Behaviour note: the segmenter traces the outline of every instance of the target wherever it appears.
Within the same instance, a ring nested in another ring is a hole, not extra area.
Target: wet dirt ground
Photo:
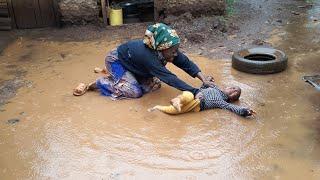
[[[231,68],[230,58],[221,58],[210,56],[210,51],[207,57],[189,54],[190,58],[196,62],[205,73],[213,75],[220,86],[237,85],[243,89],[239,104],[255,109],[258,113],[256,119],[245,119],[224,110],[210,110],[198,113],[191,113],[178,116],[169,116],[156,111],[151,113],[146,110],[157,104],[167,104],[170,99],[178,94],[178,91],[165,85],[158,91],[135,100],[112,101],[93,92],[80,97],[73,97],[72,90],[79,81],[89,82],[98,76],[92,72],[94,67],[102,66],[105,54],[122,42],[132,38],[137,38],[144,29],[142,25],[132,26],[87,34],[75,27],[57,30],[24,31],[10,32],[15,39],[9,38],[0,55],[0,97],[1,102],[0,111],[0,179],[181,179],[320,179],[320,99],[319,92],[301,80],[302,76],[320,73],[320,1],[315,1],[312,7],[296,9],[300,14],[287,17],[285,25],[270,27],[269,37],[265,39],[269,44],[286,52],[289,58],[288,69],[282,73],[271,75],[253,75],[239,72]],[[178,76],[195,86],[199,86],[200,82],[190,78],[183,72],[171,66],[170,67]],[[136,31],[127,31],[134,26]],[[218,47],[217,52],[225,52]],[[242,38],[235,37],[239,42]]]

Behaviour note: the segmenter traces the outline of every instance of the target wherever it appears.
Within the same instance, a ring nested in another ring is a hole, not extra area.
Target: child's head
[[[232,87],[227,87],[224,89],[224,93],[227,95],[230,102],[237,101],[239,98],[241,94],[241,90],[240,87],[236,86],[230,86]]]

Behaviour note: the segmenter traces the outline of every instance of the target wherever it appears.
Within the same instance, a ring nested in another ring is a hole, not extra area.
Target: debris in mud
[[[13,69],[19,67],[16,65],[9,64],[11,65],[7,65],[6,68]]]
[[[292,11],[291,13],[294,15],[300,15],[300,13],[298,12]]]
[[[234,39],[237,38],[237,35],[235,34],[231,35],[227,38],[230,40],[230,39]]]
[[[187,33],[189,34],[185,34],[186,38],[192,42],[195,43],[200,43],[204,41],[205,39],[205,38],[204,34],[198,33]]]
[[[259,103],[258,105],[263,107],[264,105],[265,107],[265,103]]]
[[[17,89],[25,85],[25,81],[24,81],[20,79],[16,78],[12,80],[7,80],[2,83],[1,82],[0,91],[0,105],[2,105],[6,103],[8,99],[9,99],[14,96],[15,96]]]
[[[213,53],[217,51],[217,49],[212,49],[208,52]]]
[[[303,76],[303,77],[302,79],[306,82],[313,86],[318,90],[320,91],[320,75],[313,75],[311,76]]]
[[[138,108],[134,107],[130,107],[129,110],[130,111],[138,112]]]
[[[257,39],[253,41],[252,44],[255,45],[261,45],[265,44],[265,41],[264,41],[260,39]]]
[[[190,157],[194,160],[202,160],[206,158],[206,154],[204,152],[198,151],[193,151],[195,152],[190,152]]]
[[[202,53],[204,52],[200,50],[197,54],[200,55],[204,54]]]
[[[272,166],[272,170],[275,171],[282,171],[281,165],[280,167],[278,164],[273,164]]]
[[[239,29],[238,27],[233,24],[227,25],[227,21],[224,17],[220,16],[215,16],[209,17],[205,16],[199,17],[195,17],[190,13],[184,13],[183,15],[177,16],[170,15],[163,19],[163,22],[171,26],[176,29],[179,35],[184,41],[188,41],[191,43],[204,43],[202,41],[214,39],[215,41],[217,36],[224,36],[223,34],[228,32],[230,26],[230,31],[234,32]]]
[[[187,13],[189,12],[185,13],[179,16],[173,16],[171,15],[167,17],[162,21],[167,24],[172,24],[178,21],[179,20],[185,21],[188,22],[192,22],[192,21],[194,18],[191,13]]]
[[[113,172],[109,175],[110,179],[119,179],[119,176],[122,174]]]
[[[22,61],[30,61],[32,56],[32,52],[29,52],[25,54],[20,56],[19,60]]]
[[[33,83],[29,81],[30,82],[26,82],[26,87],[28,88],[32,88],[33,87]]]
[[[20,122],[20,119],[16,118],[11,119],[7,120],[7,124],[12,124],[12,125],[17,123]]]
[[[297,7],[299,8],[303,8],[301,9],[306,8],[310,8],[314,5],[311,4],[307,4],[309,5],[299,6]]]
[[[64,53],[60,53],[60,56],[63,60],[66,56],[66,54]]]

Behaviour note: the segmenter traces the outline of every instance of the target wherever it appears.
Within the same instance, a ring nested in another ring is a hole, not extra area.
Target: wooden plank
[[[108,23],[107,20],[107,15],[106,4],[106,0],[101,0],[102,13],[103,17],[104,24],[106,27]]]
[[[0,30],[7,31],[12,29],[11,26],[0,26]]]
[[[12,29],[10,25],[8,26],[0,26],[0,31],[7,31]]]
[[[42,16],[39,4],[39,0],[27,0],[29,1],[33,1],[33,8],[35,16],[36,22],[36,27],[43,27],[45,26],[42,19]]]
[[[55,18],[55,25],[59,27],[61,26],[60,19],[61,19],[61,15],[59,11],[59,8],[57,0],[52,0],[53,5],[53,9]]]
[[[41,17],[42,21],[42,25],[45,26],[54,26],[55,24],[55,18],[53,4],[52,0],[38,0],[40,9]]]
[[[7,0],[8,9],[9,11],[9,15],[11,19],[11,27],[13,28],[17,28],[16,21],[15,22],[15,17],[12,4],[12,0]]]
[[[18,28],[33,28],[37,27],[36,15],[35,14],[34,9],[35,5],[33,0],[11,0],[12,2],[13,11],[15,16],[16,24]]]
[[[0,3],[0,9],[6,9],[7,7],[7,3]]]
[[[10,24],[11,23],[11,19],[6,17],[7,18],[1,17],[0,18],[0,23],[3,24]]]
[[[9,14],[8,9],[0,9],[0,17],[4,16],[5,17],[9,17]]]
[[[10,30],[11,28],[11,19],[9,18],[0,18],[0,30]]]

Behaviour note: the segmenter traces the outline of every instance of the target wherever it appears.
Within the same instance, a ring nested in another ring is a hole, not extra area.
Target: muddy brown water
[[[165,85],[158,91],[135,100],[112,101],[95,93],[88,93],[81,97],[72,97],[72,90],[79,81],[89,82],[98,76],[92,72],[94,67],[103,65],[103,59],[107,51],[115,47],[120,42],[103,42],[98,45],[94,41],[82,42],[64,42],[40,40],[26,37],[13,42],[3,51],[0,64],[1,79],[11,79],[15,77],[8,67],[17,67],[27,72],[25,79],[33,83],[18,90],[15,97],[8,103],[0,107],[0,175],[1,179],[169,179],[320,179],[320,93],[301,80],[302,76],[320,72],[320,50],[319,41],[320,25],[311,18],[319,17],[319,6],[314,6],[306,17],[301,16],[296,23],[289,24],[286,28],[277,30],[269,40],[276,47],[283,49],[289,55],[289,68],[284,72],[272,75],[253,75],[239,72],[231,68],[230,60],[215,60],[189,55],[205,73],[213,75],[220,86],[237,85],[244,89],[239,104],[253,108],[259,113],[255,119],[245,119],[224,110],[210,110],[198,113],[191,113],[178,116],[171,116],[156,112],[147,112],[148,108],[158,104],[167,104],[170,99],[178,94],[178,91]],[[180,77],[195,86],[199,86],[200,82],[190,78],[181,71],[171,66],[170,68]],[[7,123],[8,119],[20,118],[19,122],[12,124]]]

